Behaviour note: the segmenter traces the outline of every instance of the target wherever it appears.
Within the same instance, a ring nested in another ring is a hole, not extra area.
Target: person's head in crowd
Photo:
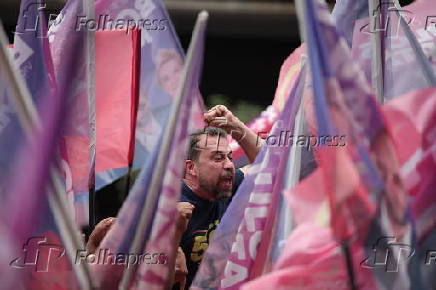
[[[190,136],[190,141],[187,159],[185,162],[185,175],[184,180],[187,186],[195,193],[201,197],[208,200],[218,200],[230,197],[232,194],[232,190],[235,174],[235,167],[232,158],[232,153],[227,138],[227,133],[222,129],[214,127],[207,127],[194,132]]]

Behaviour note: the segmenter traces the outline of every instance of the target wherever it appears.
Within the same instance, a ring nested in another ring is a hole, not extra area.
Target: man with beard
[[[246,126],[223,105],[217,105],[204,114],[204,120],[210,126],[194,132],[191,136],[187,158],[185,162],[185,173],[182,183],[181,201],[177,207],[179,213],[176,222],[175,246],[180,245],[177,252],[174,271],[171,276],[176,285],[172,289],[188,289],[191,284],[203,256],[209,244],[210,239],[244,177],[243,171],[239,169],[236,170],[232,160],[232,153],[227,138],[228,133],[238,142],[252,164],[260,148],[256,134]],[[93,253],[114,222],[115,218],[106,218],[116,216],[124,200],[124,196],[127,180],[126,176],[98,191],[96,195],[97,213],[97,220],[102,220],[95,228],[89,239],[87,247],[89,253]],[[133,172],[130,181],[135,180],[138,172]]]
[[[244,177],[242,170],[236,170],[232,158],[232,153],[227,138],[227,132],[241,145],[250,161],[253,162],[260,148],[256,143],[256,134],[235,117],[225,106],[218,105],[207,112],[204,117],[206,122],[211,126],[197,131],[191,134],[190,144],[187,159],[185,163],[185,174],[182,187],[181,200],[178,206],[179,214],[187,219],[181,239],[180,246],[185,255],[188,274],[185,289],[189,288],[201,262],[203,256],[209,244],[210,239],[231,201],[233,196]]]

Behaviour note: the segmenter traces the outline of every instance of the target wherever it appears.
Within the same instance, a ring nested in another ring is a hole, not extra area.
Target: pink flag
[[[296,227],[289,237],[283,252],[273,271],[245,284],[241,289],[245,290],[266,289],[295,289],[306,290],[315,289],[338,290],[346,290],[350,289],[347,279],[347,274],[346,265],[342,256],[340,246],[335,239],[330,228],[309,224],[305,224]],[[359,289],[363,289],[367,290],[374,289],[375,285],[369,280],[363,279],[364,276],[362,272],[359,281]],[[363,258],[362,252],[358,253],[354,252]],[[368,275],[368,270],[362,269]]]
[[[138,86],[139,73],[137,65],[140,61],[140,52],[138,51],[140,38],[140,31],[136,29],[126,34],[124,30],[104,30],[96,32],[96,173],[110,169],[125,167],[129,166],[133,160],[133,151],[136,123],[136,117],[138,94],[139,93]]]

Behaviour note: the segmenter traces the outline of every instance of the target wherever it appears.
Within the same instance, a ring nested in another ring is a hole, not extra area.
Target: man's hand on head
[[[263,145],[263,140],[259,143],[258,136],[249,128],[235,116],[233,114],[230,110],[223,105],[217,105],[212,108],[204,114],[204,121],[210,126],[222,128],[236,140],[242,148],[249,159],[250,163],[254,162],[257,155],[260,150],[261,145]]]
[[[217,105],[210,109],[208,112],[204,113],[204,120],[209,126],[221,128],[222,129],[232,136],[232,138],[239,142],[241,139],[245,138],[246,132],[244,123],[239,120],[228,108],[223,105]]]

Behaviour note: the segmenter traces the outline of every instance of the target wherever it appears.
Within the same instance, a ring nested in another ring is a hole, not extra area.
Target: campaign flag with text
[[[40,10],[45,6],[43,2],[39,3],[34,1],[22,1],[20,8],[20,13],[14,35],[14,45],[7,51],[21,75],[29,91],[33,102],[37,103],[46,97],[47,87],[49,80],[53,75],[38,73],[37,70],[40,69],[47,71],[47,63],[43,56],[48,48],[44,38],[47,35],[43,28],[46,25],[43,10]],[[16,152],[23,140],[23,127],[19,124],[17,110],[14,106],[11,96],[12,92],[10,86],[11,84],[7,82],[7,63],[2,63],[3,68],[0,83],[0,146],[2,149],[2,154],[0,154],[0,187],[6,187],[10,181],[6,177],[11,169]],[[1,43],[6,47],[10,43]]]

